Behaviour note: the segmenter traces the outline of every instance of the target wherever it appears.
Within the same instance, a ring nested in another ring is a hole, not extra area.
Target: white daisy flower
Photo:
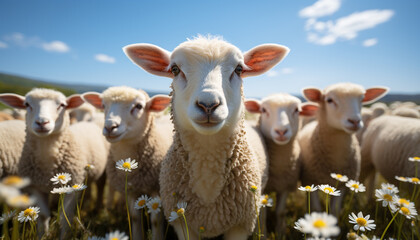
[[[409,180],[405,177],[397,176],[395,176],[395,179],[400,181],[402,182],[406,182]]]
[[[172,211],[170,214],[168,221],[169,222],[173,222],[180,217],[179,216],[177,213],[178,212]]]
[[[59,173],[57,174],[52,178],[49,180],[53,182],[53,184],[60,184],[58,183],[65,185],[63,184],[67,184],[71,179],[71,174],[67,173]]]
[[[357,193],[360,192],[365,192],[366,190],[365,186],[359,182],[358,181],[350,180],[345,184],[345,185],[353,191]]]
[[[340,191],[333,187],[329,185],[325,184],[326,185],[319,185],[317,188],[325,193],[329,195],[336,196],[340,196]]]
[[[393,205],[397,205],[399,207],[405,206],[409,206],[411,203],[410,201],[404,198],[398,198],[397,201],[395,201]]]
[[[131,158],[128,158],[124,160],[120,159],[116,164],[116,168],[127,172],[131,172],[134,169],[138,168],[138,163],[133,159],[132,161]]]
[[[307,186],[303,187],[305,186],[301,186],[297,189],[301,191],[311,192],[315,191],[319,188],[318,187],[314,187],[314,185],[309,186],[308,184]]]
[[[347,236],[346,234],[348,240],[359,240],[360,238],[360,237],[357,233],[353,232],[349,232],[348,234],[347,232]]]
[[[18,221],[22,223],[24,222],[31,221],[35,221],[38,217],[39,211],[40,213],[40,208],[38,207],[30,207],[20,212],[18,216]]]
[[[143,209],[146,205],[149,200],[149,197],[146,195],[142,195],[142,196],[138,198],[135,202],[134,208],[137,209]]]
[[[416,177],[412,177],[414,178],[408,178],[408,182],[415,184],[420,184],[420,179]]]
[[[7,221],[11,219],[15,216],[16,211],[14,210],[11,211],[7,213],[3,213],[1,217],[0,218],[0,224],[2,224]]]
[[[51,193],[56,194],[61,194],[70,193],[74,191],[72,187],[68,186],[64,186],[57,188],[53,188],[53,191],[52,189]]]
[[[14,187],[8,186],[1,183],[0,184],[0,199],[5,199],[18,196],[21,194],[19,190],[20,189],[18,189]]]
[[[389,205],[394,204],[394,202],[397,202],[399,198],[393,190],[385,189],[376,189],[375,191],[375,195],[377,199],[376,201],[382,201],[382,206],[385,207]]]
[[[260,207],[272,207],[273,205],[273,199],[268,196],[269,195],[263,195],[265,196],[261,196],[260,199]]]
[[[341,182],[346,182],[348,181],[348,177],[344,175],[340,174],[332,173],[330,175],[332,178],[337,180]]]
[[[393,191],[394,193],[398,193],[399,192],[398,188],[394,185],[389,183],[382,183],[381,186],[382,189],[387,189]]]
[[[7,186],[13,187],[21,189],[29,185],[30,183],[30,179],[26,177],[24,178],[20,178],[22,177],[11,175],[13,176],[8,176],[2,179],[1,183]]]
[[[169,222],[173,222],[174,221],[180,217],[184,216],[185,210],[187,206],[187,203],[185,202],[178,202],[177,205],[177,211],[172,211],[170,215],[168,220]]]
[[[303,230],[301,222],[303,219],[302,218],[300,219],[299,220],[295,222],[294,228],[299,231],[302,232],[303,232]]]
[[[6,203],[14,208],[25,208],[34,204],[35,204],[36,199],[33,197],[28,196],[30,195],[24,194],[19,194],[19,195],[6,198]]]
[[[155,197],[150,199],[149,200],[147,203],[148,213],[151,213],[156,214],[160,212],[161,205],[161,201],[159,197]]]
[[[411,219],[416,217],[418,214],[414,204],[410,202],[408,205],[399,205],[401,206],[394,205],[390,205],[391,209],[391,210],[394,214],[397,210],[400,214],[403,214],[407,219]]]
[[[324,212],[320,213],[314,212],[310,214],[305,214],[305,217],[300,219],[298,222],[302,228],[302,232],[309,234],[315,237],[324,237],[337,236],[340,232],[340,227],[336,226],[337,222],[337,218]]]
[[[74,184],[72,187],[73,191],[81,191],[87,188],[87,186],[82,183],[80,184]]]
[[[420,157],[409,157],[408,160],[414,162],[420,162]]]
[[[127,240],[130,238],[123,232],[118,231],[120,230],[116,230],[116,231],[109,233],[106,234],[105,239],[106,240]]]
[[[374,229],[375,229],[376,225],[374,224],[374,220],[369,220],[370,216],[370,215],[363,216],[362,212],[359,212],[357,216],[353,213],[352,213],[349,215],[350,223],[355,224],[353,228],[356,231],[361,230],[359,231],[363,231],[363,232],[367,230],[370,231]]]
[[[89,171],[90,170],[94,169],[95,167],[95,166],[91,164],[87,164],[85,167],[85,170]]]

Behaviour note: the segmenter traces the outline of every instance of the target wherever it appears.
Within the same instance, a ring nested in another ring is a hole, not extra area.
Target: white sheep
[[[25,138],[25,122],[20,120],[9,120],[0,122],[0,179],[8,175],[18,175],[18,164],[21,157],[23,147]],[[2,97],[0,95],[0,101],[2,101]]]
[[[375,169],[388,181],[395,184],[398,183],[394,176],[415,177],[415,163],[408,161],[408,157],[413,157],[420,156],[420,122],[418,119],[396,116],[382,116],[382,117],[372,120],[363,137],[364,140],[361,147],[362,164],[361,173],[361,180],[368,179],[368,196],[372,196],[375,179]]]
[[[104,125],[104,114],[101,112],[96,111],[95,106],[94,108],[91,104],[85,103],[82,104],[82,105],[77,108],[73,109],[69,111],[71,124],[83,121],[92,122],[96,123],[101,129]]]
[[[66,172],[71,174],[73,183],[82,183],[85,178],[85,168],[89,163],[95,167],[89,171],[89,179],[96,181],[103,175],[108,155],[108,147],[99,127],[92,123],[83,122],[69,126],[70,119],[67,110],[80,106],[84,102],[79,95],[73,95],[67,98],[62,93],[48,89],[36,88],[28,92],[25,97],[14,94],[0,94],[0,98],[3,102],[12,107],[27,110],[26,117],[26,137],[21,158],[19,163],[18,170],[19,175],[29,177],[39,199],[38,203],[40,206],[43,218],[44,230],[48,231],[48,219],[50,215],[49,209],[47,206],[47,199],[50,192],[53,188],[53,183],[49,180],[57,173]],[[73,206],[74,200],[74,193],[65,199],[68,199],[66,208],[69,208],[67,212],[71,217],[74,211],[70,210]]]
[[[205,227],[204,237],[213,237],[224,234],[226,239],[246,239],[252,232],[256,223],[255,202],[255,194],[259,196],[267,181],[267,159],[262,137],[255,128],[244,125],[244,98],[242,90],[242,78],[262,74],[278,63],[289,52],[288,48],[273,44],[260,45],[243,54],[238,48],[217,37],[198,37],[181,44],[171,53],[152,44],[135,44],[124,47],[124,51],[133,62],[152,74],[173,78],[172,86],[172,114],[175,130],[174,142],[162,164],[160,179],[161,195],[164,212],[167,218],[176,206],[178,201],[184,201],[188,203],[185,213],[190,231],[190,239],[198,239],[198,227]],[[178,221],[170,223],[175,227],[179,240],[183,238],[182,224]],[[249,190],[252,185],[257,187],[256,194]]]
[[[157,95],[151,98],[146,92],[132,88],[123,86],[121,87],[110,87],[101,94],[93,92],[89,92],[82,95],[83,99],[99,109],[104,109],[105,115],[105,124],[103,127],[103,134],[111,144],[109,159],[106,170],[107,175],[112,179],[108,182],[112,188],[124,194],[125,178],[125,173],[115,168],[116,162],[122,159],[130,158],[138,161],[140,167],[128,175],[128,189],[130,202],[134,203],[136,198],[144,194],[151,196],[157,196],[159,193],[159,176],[161,164],[172,142],[172,135],[173,127],[169,118],[163,118],[167,121],[156,121],[155,113],[162,111],[170,104],[171,99],[169,96]],[[140,226],[140,211],[135,209],[131,209],[131,215],[134,217],[133,226]],[[152,218],[154,239],[162,239],[156,228],[157,222],[156,216],[152,214]],[[142,235],[139,227],[134,227],[134,239],[140,239]]]
[[[401,106],[399,107],[398,107],[391,112],[392,115],[404,117],[413,118],[417,119],[420,118],[420,113],[416,108],[412,107]]]
[[[372,111],[372,119],[376,118],[389,113],[389,109],[387,105],[385,103],[381,102],[376,102],[370,106],[370,108]]]
[[[337,183],[330,176],[331,173],[337,173],[346,175],[351,179],[358,179],[360,171],[360,149],[359,144],[354,133],[364,126],[361,120],[361,110],[362,104],[368,104],[377,100],[387,93],[388,89],[381,87],[372,88],[365,90],[362,86],[350,83],[338,83],[330,86],[322,90],[315,88],[307,88],[303,89],[303,95],[308,100],[319,104],[319,109],[317,115],[317,121],[307,125],[300,131],[298,139],[302,150],[303,165],[302,180],[302,185],[321,184],[329,184],[333,186]],[[333,199],[334,201],[332,209],[336,211],[340,210],[340,206],[343,195]],[[319,200],[314,193],[313,202],[318,211],[320,209]]]
[[[277,225],[276,229],[279,234],[283,230],[285,222],[285,212],[286,200],[289,192],[294,192],[297,188],[297,184],[300,179],[301,166],[300,147],[296,137],[301,125],[301,121],[298,116],[314,116],[319,106],[312,103],[307,103],[303,104],[299,98],[286,94],[279,94],[271,95],[261,100],[249,100],[245,101],[246,109],[252,113],[260,113],[258,126],[264,137],[267,148],[269,159],[269,177],[266,189],[267,192],[273,191],[277,192],[276,216],[277,220]]]

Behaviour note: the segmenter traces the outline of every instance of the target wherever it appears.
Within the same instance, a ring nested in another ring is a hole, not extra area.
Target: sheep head
[[[284,58],[290,50],[286,47],[273,44],[260,45],[243,54],[238,48],[219,38],[211,37],[199,37],[181,44],[171,53],[154,45],[146,44],[135,44],[124,47],[124,52],[134,63],[153,74],[172,78],[174,119],[178,128],[187,129],[193,129],[200,134],[207,135],[212,135],[223,129],[232,129],[228,126],[235,126],[243,113],[242,78],[261,74],[269,70]]]

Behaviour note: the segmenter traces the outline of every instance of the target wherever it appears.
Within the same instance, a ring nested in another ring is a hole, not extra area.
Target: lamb
[[[245,103],[246,109],[252,113],[260,113],[259,122],[259,128],[263,135],[267,146],[269,161],[269,177],[266,189],[267,192],[273,191],[277,192],[276,216],[277,220],[277,225],[276,229],[278,233],[282,232],[285,223],[284,220],[286,201],[288,193],[296,190],[300,175],[301,167],[300,148],[296,136],[300,128],[301,124],[299,116],[311,116],[315,115],[318,106],[312,103],[307,103],[303,104],[299,98],[286,94],[281,93],[266,97],[260,101],[256,100],[247,100]]]
[[[91,105],[87,103],[83,103],[82,105],[77,108],[73,109],[69,112],[70,116],[70,123],[72,124],[78,122],[84,121],[96,123],[101,129],[104,125],[104,117],[103,113],[99,112],[97,112],[95,108]]]
[[[95,167],[89,171],[89,179],[96,181],[102,176],[104,172],[108,154],[107,144],[102,135],[100,130],[95,124],[91,123],[83,122],[69,126],[69,117],[67,113],[67,109],[72,109],[81,105],[83,101],[79,95],[73,95],[67,98],[62,93],[48,89],[36,88],[27,93],[25,97],[14,94],[1,94],[0,99],[9,106],[27,110],[26,117],[26,138],[24,143],[22,155],[18,167],[18,171],[19,175],[29,177],[37,194],[40,198],[38,202],[40,206],[43,219],[44,230],[48,231],[48,219],[50,215],[47,205],[47,201],[48,195],[53,186],[50,180],[56,173],[66,172],[71,174],[73,183],[82,183],[85,178],[85,168],[89,163]],[[71,208],[74,201],[74,196],[73,194],[66,198],[68,200],[66,208]],[[66,212],[70,215],[75,211],[69,210]]]
[[[362,142],[362,136],[370,122],[373,118],[373,112],[371,109],[366,107],[362,107],[361,112],[361,120],[363,123],[363,127],[359,129],[356,133],[356,137],[359,143],[360,146]]]
[[[402,106],[393,110],[391,114],[397,116],[412,118],[418,119],[419,117],[420,119],[420,112],[415,108]]]
[[[330,173],[337,173],[346,175],[351,179],[358,179],[360,171],[360,148],[354,133],[364,126],[360,114],[362,104],[368,104],[375,101],[383,96],[387,93],[388,88],[380,87],[372,88],[365,90],[362,86],[350,83],[338,83],[325,88],[323,91],[316,88],[307,88],[303,89],[303,94],[306,99],[319,104],[319,110],[317,116],[317,122],[310,123],[300,132],[298,138],[302,151],[303,166],[302,177],[302,185],[321,184],[326,184],[335,185],[335,180],[330,177]],[[342,196],[331,199],[334,200],[332,209],[339,212]],[[319,200],[314,193],[313,201],[315,209],[320,210]]]
[[[130,202],[135,202],[135,198],[139,197],[143,194],[156,197],[159,193],[159,176],[161,163],[169,148],[172,143],[172,135],[173,127],[169,117],[162,121],[156,121],[154,113],[164,110],[170,103],[171,99],[169,96],[157,95],[151,98],[146,92],[132,88],[122,86],[122,87],[110,87],[101,94],[93,92],[89,92],[82,95],[83,99],[99,109],[105,109],[105,124],[103,128],[103,134],[111,144],[109,159],[106,169],[107,176],[112,176],[112,181],[108,182],[112,188],[124,194],[125,178],[125,173],[115,168],[116,162],[122,159],[131,158],[139,162],[140,167],[128,175],[128,190],[130,197]],[[140,226],[140,211],[131,208],[131,214],[134,218],[133,226]],[[141,239],[140,227],[134,229],[134,239]],[[162,239],[163,237],[158,234],[157,230],[154,230],[154,239]],[[153,226],[156,227],[157,223],[156,216],[152,215]]]
[[[171,89],[172,102],[171,113],[175,129],[174,141],[162,164],[160,179],[160,192],[164,212],[167,218],[180,200],[188,203],[185,212],[190,232],[190,239],[198,239],[198,231],[200,227],[206,228],[201,237],[213,237],[223,234],[227,240],[234,239],[238,240],[245,239],[253,232],[256,221],[255,204],[255,194],[259,195],[265,186],[268,175],[266,152],[262,137],[256,129],[244,124],[244,97],[242,89],[242,78],[261,74],[269,70],[288,54],[288,48],[274,44],[260,45],[243,54],[238,48],[217,37],[204,37],[200,36],[181,44],[171,53],[159,47],[149,44],[135,44],[124,47],[125,53],[133,62],[152,74],[173,78]],[[178,221],[172,222],[179,239],[183,238],[182,224]],[[255,193],[250,190],[251,186],[257,186]]]
[[[7,121],[0,122],[0,178],[10,175],[17,175],[18,165],[21,155],[24,143],[25,137],[25,123],[20,120],[9,120]],[[0,101],[2,101],[2,97],[0,97]]]
[[[361,181],[369,177],[368,184],[369,196],[372,196],[373,190],[375,168],[387,181],[396,184],[397,182],[394,176],[415,177],[415,163],[408,161],[408,157],[413,157],[420,156],[420,121],[416,119],[397,116],[382,116],[382,117],[372,120],[363,137],[364,139],[361,149],[362,164],[361,175]]]
[[[372,104],[370,108],[372,111],[372,119],[379,117],[385,114],[388,114],[389,110],[388,106],[385,103],[379,102]]]
[[[3,121],[13,120],[14,118],[12,115],[4,111],[0,111],[0,122]]]

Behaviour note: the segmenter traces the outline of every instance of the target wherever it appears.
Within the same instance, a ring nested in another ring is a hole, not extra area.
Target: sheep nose
[[[42,127],[49,123],[49,121],[44,119],[40,120],[36,120],[35,122],[38,126]]]
[[[115,129],[119,127],[119,124],[115,123],[114,123],[110,126],[104,126],[104,128],[106,131],[106,132],[110,133]]]
[[[358,126],[361,121],[360,119],[349,119],[351,118],[348,119],[346,120],[354,126]]]
[[[281,130],[279,129],[275,129],[275,132],[280,136],[284,136],[288,131],[288,129]]]
[[[207,103],[199,101],[196,101],[196,104],[198,108],[204,111],[207,115],[211,115],[215,110],[219,105],[220,107],[220,101],[210,102],[212,103]]]

